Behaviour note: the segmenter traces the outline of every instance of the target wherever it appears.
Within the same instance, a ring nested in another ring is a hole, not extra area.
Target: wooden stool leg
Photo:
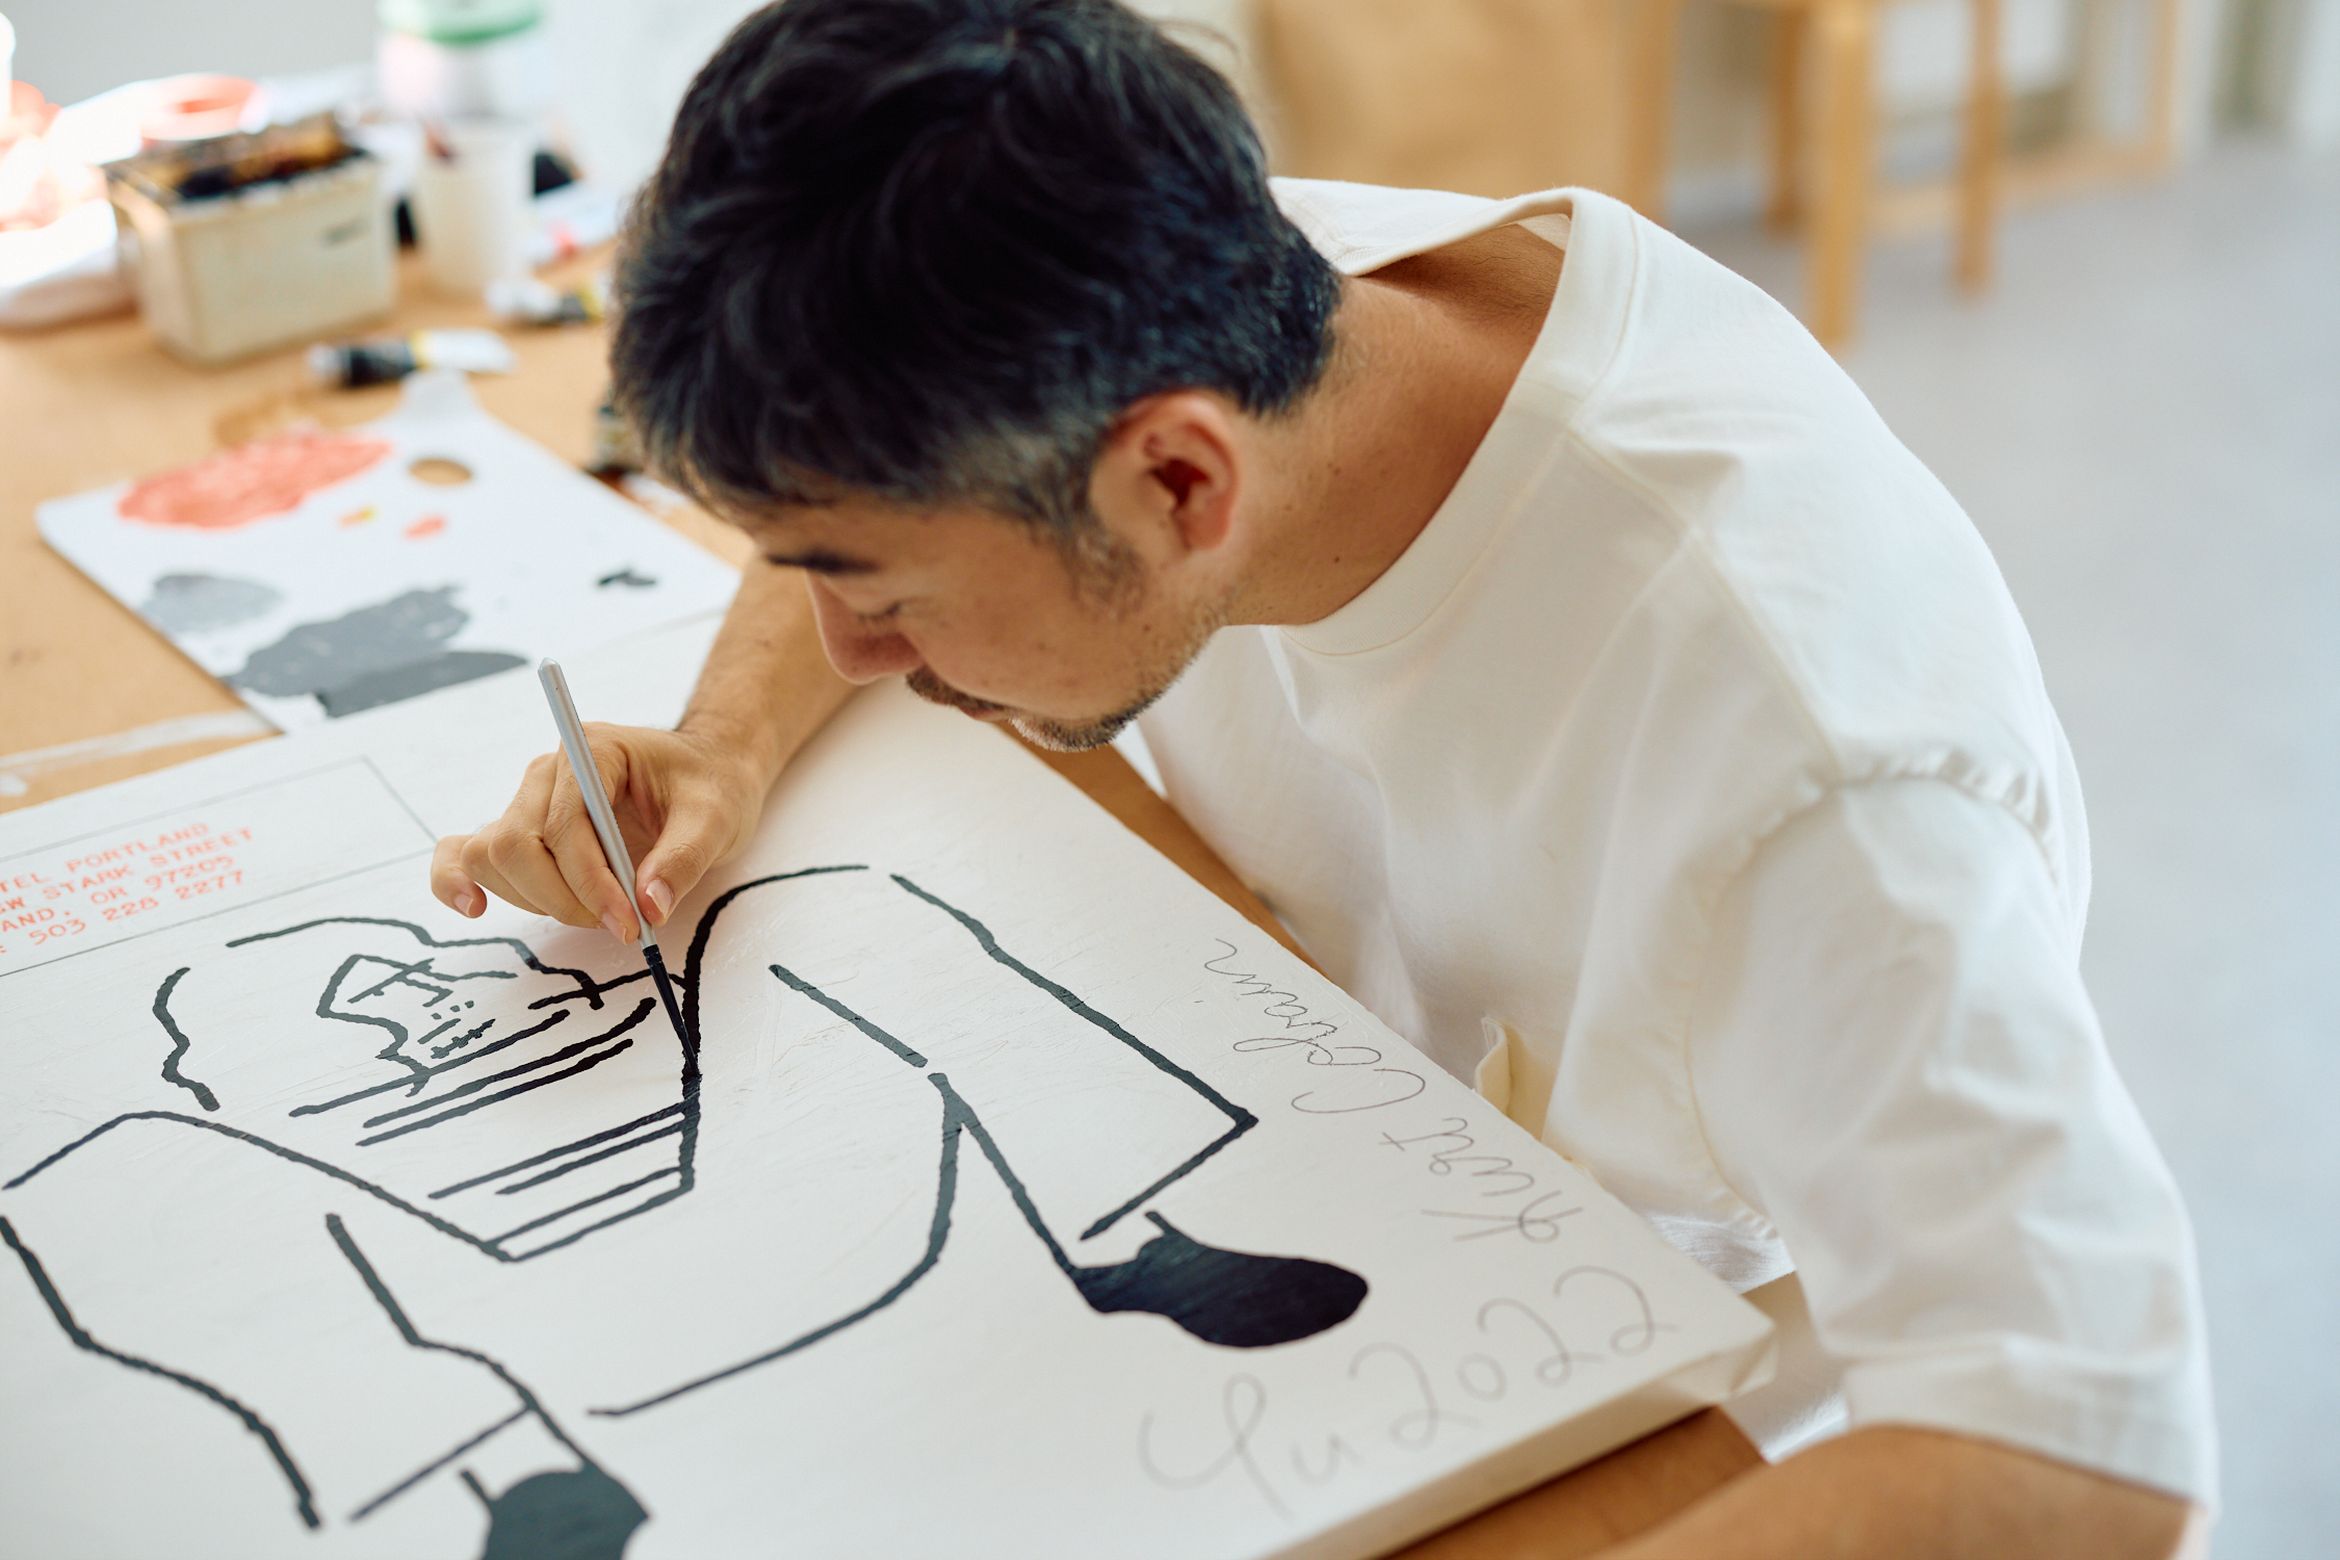
[[[1960,183],[1956,273],[1960,286],[1969,293],[1983,292],[1990,284],[2004,142],[2004,93],[2001,62],[2001,0],[1972,0],[1971,78],[1968,95]]]
[[[1681,0],[1629,0],[1628,45],[1632,100],[1629,106],[1624,197],[1649,220],[1662,223],[1671,125],[1672,81]]]
[[[1820,134],[1822,169],[1817,207],[1810,234],[1810,325],[1816,337],[1833,352],[1843,349],[1855,331],[1859,306],[1860,274],[1865,253],[1874,158],[1874,8],[1872,0],[1825,0],[1814,19],[1821,77]]]
[[[2180,56],[2183,44],[2182,0],[2160,0],[2155,17],[2146,143],[2149,169],[2155,173],[2166,173],[2175,165]]]
[[[1774,16],[1772,28],[1770,131],[1770,186],[1765,218],[1774,231],[1788,232],[1802,219],[1802,161],[1806,150],[1801,77],[1808,16],[1800,9],[1781,9]]]

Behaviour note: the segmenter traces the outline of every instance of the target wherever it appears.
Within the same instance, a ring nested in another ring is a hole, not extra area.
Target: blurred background
[[[2226,1466],[2220,1556],[2333,1554],[2340,1486],[2326,1429],[2340,1403],[2340,1130],[2340,609],[2340,0],[1145,0],[1232,72],[1264,125],[1279,172],[1500,193],[1582,183],[1619,193],[1795,308],[1976,519],[2026,613],[2086,782],[2098,865],[2086,964],[2111,1046],[2188,1194],[2202,1251]],[[0,329],[125,308],[106,230],[97,281],[56,240],[77,205],[104,209],[65,148],[35,151],[51,111],[135,82],[207,71],[262,84],[230,119],[352,102],[380,122],[471,92],[533,119],[592,187],[619,196],[650,166],[688,75],[748,5],[722,0],[0,0],[14,34],[14,133],[0,135]]]

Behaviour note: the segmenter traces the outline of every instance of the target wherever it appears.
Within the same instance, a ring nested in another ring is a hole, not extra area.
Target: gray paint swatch
[[[455,602],[457,586],[410,590],[383,602],[358,608],[333,619],[297,625],[276,641],[254,652],[226,681],[241,690],[283,697],[315,696],[328,716],[337,717],[524,665],[523,657],[508,652],[452,649],[446,645],[470,620]]]
[[[148,597],[136,610],[151,623],[168,634],[210,631],[227,628],[256,619],[279,605],[284,598],[279,590],[263,581],[198,573],[171,573],[157,578]]]

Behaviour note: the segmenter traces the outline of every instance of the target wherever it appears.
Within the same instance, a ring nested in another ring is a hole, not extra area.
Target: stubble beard
[[[977,716],[1003,716],[1024,739],[1041,748],[1061,752],[1086,751],[1107,745],[1171,688],[1229,616],[1225,603],[1214,603],[1156,637],[1145,649],[1138,695],[1108,715],[1070,721],[1013,710],[960,693],[922,666],[904,677],[907,687],[922,699]],[[1129,591],[1117,603],[1116,617],[1126,618],[1143,591],[1134,580],[1116,581],[1116,589]]]

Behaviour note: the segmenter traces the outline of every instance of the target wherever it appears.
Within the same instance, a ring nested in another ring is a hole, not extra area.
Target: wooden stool
[[[1875,54],[1878,13],[1887,0],[1727,0],[1775,12],[1771,81],[1768,220],[1777,228],[1788,229],[1807,220],[1804,174],[1807,135],[1817,145],[1817,188],[1809,202],[1807,324],[1832,352],[1849,342],[1857,324],[1862,263],[1870,228],[1876,156]],[[2004,91],[2000,62],[2001,0],[1971,0],[1970,69],[1956,207],[1958,281],[1971,292],[1988,286],[2001,181]],[[1635,91],[1631,193],[1637,207],[1656,219],[1662,196],[1675,37],[1682,0],[1640,0],[1633,43]],[[1803,70],[1807,51],[1818,65],[1815,122],[1806,130]]]
[[[1805,225],[1809,242],[1806,323],[1832,352],[1849,343],[1857,325],[1862,257],[1877,218],[1875,60],[1878,13],[1889,0],[1726,0],[1775,12],[1771,82],[1768,220],[1778,229]],[[1955,273],[1964,290],[1980,293],[1991,281],[1996,220],[2005,199],[2052,195],[2114,179],[2156,176],[2173,162],[2182,0],[2155,0],[2144,131],[2126,143],[2091,138],[2010,160],[2004,150],[2004,85],[2001,67],[2002,0],[1970,0],[1970,77],[1959,166],[1946,203],[1933,188],[1894,191],[1889,199],[1908,226],[1947,215],[1957,231]],[[1675,41],[1682,0],[1629,0],[1633,19],[1628,64],[1634,88],[1628,137],[1626,195],[1644,214],[1661,221]],[[1814,123],[1807,130],[1803,70],[1807,51],[1817,59]],[[1808,202],[1804,188],[1808,140],[1818,159],[1817,187]]]

